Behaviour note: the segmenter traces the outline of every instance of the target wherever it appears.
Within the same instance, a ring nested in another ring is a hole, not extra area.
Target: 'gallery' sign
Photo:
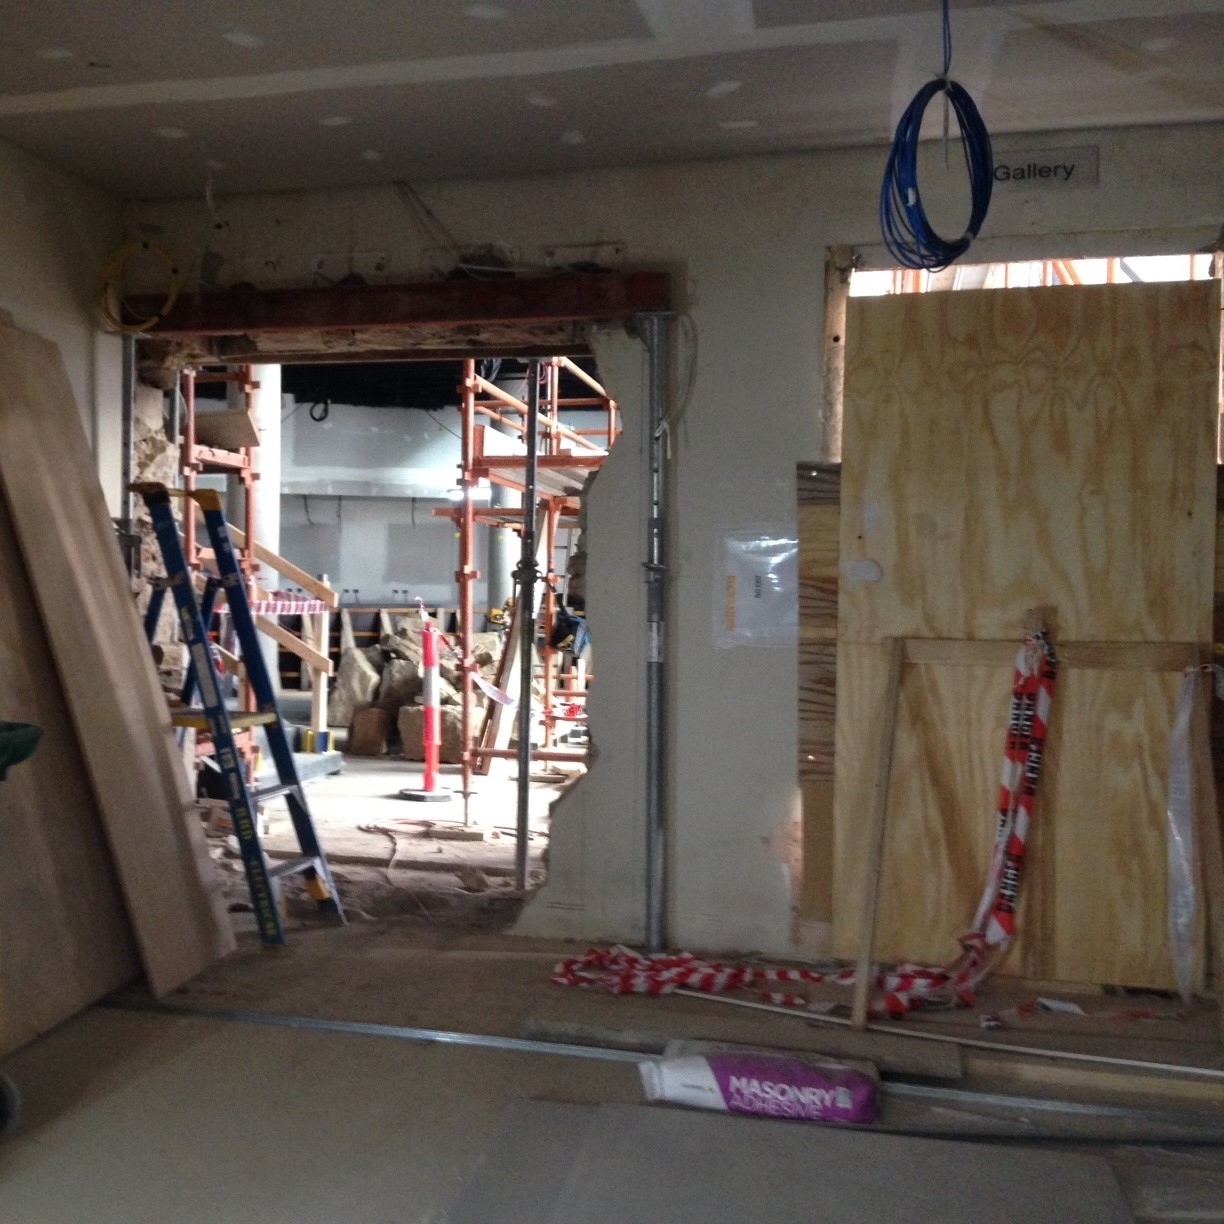
[[[1071,188],[1095,186],[1099,183],[1099,146],[1084,146],[1059,149],[997,152],[995,156],[994,180],[996,186],[1013,185],[1026,188],[1043,187]]]

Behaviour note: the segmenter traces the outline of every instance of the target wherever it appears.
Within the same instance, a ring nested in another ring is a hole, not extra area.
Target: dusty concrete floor
[[[634,1067],[553,1057],[418,1045],[366,1037],[254,1028],[94,1009],[13,1057],[8,1068],[21,1085],[27,1109],[22,1127],[0,1143],[0,1219],[7,1224],[419,1224],[436,1221],[482,1153],[506,1105],[524,1098],[597,1103],[641,1099]]]
[[[632,1065],[417,1043],[399,1038],[252,1026],[231,1017],[239,1010],[553,1040],[625,1044],[656,1049],[676,1037],[872,1057],[881,1067],[926,1070],[917,1083],[960,1089],[976,1084],[972,1071],[905,1038],[864,1039],[793,1019],[754,1014],[686,998],[619,998],[549,985],[549,969],[571,946],[440,926],[422,917],[296,928],[285,950],[271,953],[244,935],[238,951],[167,1002],[215,1013],[216,1019],[95,1008],[17,1054],[8,1064],[28,1103],[23,1127],[0,1144],[0,1220],[14,1224],[312,1222],[439,1224],[509,1104],[522,1098],[594,1103],[642,1100]],[[1147,1122],[1130,1128],[1071,1118],[1064,1133],[1108,1158],[1141,1221],[1224,1220],[1224,1150],[1179,1145],[1182,1133]],[[1035,1141],[1033,1127],[1050,1119],[967,1103],[887,1102],[881,1124],[934,1135]],[[1077,1045],[1057,1018],[1045,1017],[1023,1039]],[[1200,1099],[1177,1106],[1219,1130],[1220,1102]],[[1142,1042],[1149,1057],[1160,1054],[1161,1039]],[[140,1007],[136,989],[118,1002]],[[1200,1057],[1219,1058],[1205,1038]]]
[[[334,927],[301,900],[292,903],[288,948],[268,952],[241,926],[238,950],[166,1002],[215,1014],[213,1019],[100,1008],[80,1016],[9,1060],[28,1104],[22,1129],[0,1144],[0,1220],[14,1224],[312,1222],[436,1222],[478,1160],[506,1107],[523,1097],[584,1103],[640,1101],[634,1067],[546,1055],[424,1045],[397,1038],[252,1026],[219,1014],[243,1011],[656,1050],[672,1039],[696,1039],[869,1058],[888,1073],[951,1090],[987,1088],[1036,1098],[1066,1096],[1169,1109],[1218,1132],[1224,1091],[1197,1087],[1170,1101],[1143,1089],[1032,1061],[1011,1081],[988,1063],[902,1037],[864,1035],[688,998],[616,997],[550,985],[552,964],[582,948],[504,934],[523,898],[505,885],[514,840],[434,844],[426,828],[394,822],[434,817],[386,795],[415,780],[410,765],[366,761],[311,789],[316,819],[338,863],[336,875],[353,921]],[[1056,1132],[1107,1155],[1141,1221],[1224,1220],[1224,1151],[1180,1145],[1187,1132],[1150,1115],[1140,1124],[1061,1118]],[[1089,1016],[1036,1015],[997,1035],[999,1039],[1217,1066],[1223,1062],[1210,1009],[1121,1023],[1115,1013],[1132,1003],[1098,995],[1080,999]],[[1032,1140],[1035,1126],[1052,1127],[1049,1114],[949,1100],[934,1104],[902,1098],[887,1102],[882,1124],[934,1135]],[[975,1013],[956,1012],[906,1022],[984,1037]],[[1001,979],[991,986],[988,1007],[1008,1008],[1032,990]],[[480,796],[493,815],[512,812],[511,787],[502,782]],[[406,829],[393,867],[390,838],[358,831],[366,823]],[[235,861],[222,861],[233,898],[245,898],[245,884]],[[549,794],[539,787],[532,826],[543,831]],[[148,1003],[137,987],[117,1001],[130,1008]],[[533,869],[542,870],[543,836],[533,846]]]
[[[449,926],[505,926],[512,922],[524,900],[513,888],[516,841],[517,783],[513,774],[476,778],[468,813],[471,826],[485,832],[481,841],[450,840],[443,834],[464,828],[462,796],[458,795],[448,803],[419,804],[399,798],[399,790],[422,786],[422,767],[395,757],[367,758],[346,756],[343,772],[307,783],[307,793],[315,825],[333,868],[343,901],[355,921],[403,916],[426,917]],[[571,781],[532,781],[530,810],[529,885],[535,887],[544,879],[551,805]],[[239,932],[253,929],[253,920],[241,918],[247,902],[246,886],[235,846],[214,840],[214,850]],[[299,853],[284,799],[266,804],[264,844],[271,857],[294,857]],[[457,767],[443,767],[443,786],[458,791],[462,781]],[[311,908],[294,903],[290,914],[308,916]]]

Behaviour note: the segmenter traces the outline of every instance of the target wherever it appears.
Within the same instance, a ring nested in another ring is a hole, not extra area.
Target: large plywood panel
[[[1053,738],[1044,785],[1043,823],[1053,842],[1046,869],[1053,919],[1048,928],[1051,958],[1059,978],[1075,981],[1138,984],[1171,989],[1176,985],[1167,948],[1167,821],[1168,743],[1181,676],[1177,674],[1145,674],[1068,670],[1059,678],[1057,736]]]
[[[31,722],[44,728],[35,756],[10,770],[0,786],[0,1057],[32,1039],[138,975],[139,968],[126,914],[79,749],[4,501],[0,496],[0,721]]]
[[[841,509],[840,639],[873,642],[890,635],[1006,639],[1019,636],[1025,609],[1046,604],[1056,609],[1055,633],[1068,640],[1205,641],[1209,632],[1214,550],[1214,474],[1218,331],[1210,326],[1215,285],[1199,283],[945,293],[852,300],[849,314]]]
[[[1019,640],[1027,608],[1047,608],[1058,641],[1210,641],[1215,557],[1215,433],[1218,357],[1214,286],[1198,284],[921,295],[852,302],[849,318],[842,487],[835,804],[834,947],[840,956],[854,954],[875,726],[884,680],[885,637]],[[1167,986],[1163,827],[1173,676],[1066,670],[1060,678],[1046,775],[1018,942],[1006,968],[1038,977]],[[881,957],[947,960],[970,920],[988,863],[1010,675],[1009,669],[932,664],[908,667],[903,685],[879,942]]]
[[[106,835],[148,981],[158,995],[177,988],[234,946],[216,873],[191,801],[164,698],[121,563],[111,524],[59,351],[53,343],[18,329],[0,324],[0,482]]]

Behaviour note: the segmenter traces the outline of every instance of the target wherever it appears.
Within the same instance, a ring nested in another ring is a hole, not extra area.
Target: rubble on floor
[[[423,691],[422,652],[419,619],[403,616],[391,634],[383,634],[378,646],[346,649],[342,653],[330,705],[330,723],[350,729],[350,751],[358,755],[377,755],[387,749],[376,747],[381,721],[372,716],[363,722],[360,737],[356,721],[365,709],[375,708],[385,712],[390,720],[386,739],[393,739],[397,731],[407,747],[406,758],[420,761],[421,716],[411,712],[420,708],[416,703]],[[443,762],[459,762],[461,750],[458,746],[461,670],[453,658],[447,658],[439,668],[439,698],[443,711]],[[473,634],[473,655],[480,677],[495,682],[503,641],[498,633]],[[475,707],[482,710],[488,699],[478,689],[474,694]],[[404,710],[410,713],[405,721],[398,717]],[[410,728],[405,738],[403,722]]]

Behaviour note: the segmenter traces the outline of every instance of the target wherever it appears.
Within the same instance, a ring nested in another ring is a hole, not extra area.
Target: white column
[[[256,450],[256,469],[259,474],[255,492],[255,512],[258,543],[274,552],[280,553],[281,445],[282,396],[281,366],[277,365],[258,365],[253,367],[253,379],[258,385],[254,398],[254,420],[261,433],[260,445]],[[280,579],[265,567],[260,566],[260,585],[274,590],[280,584]]]

